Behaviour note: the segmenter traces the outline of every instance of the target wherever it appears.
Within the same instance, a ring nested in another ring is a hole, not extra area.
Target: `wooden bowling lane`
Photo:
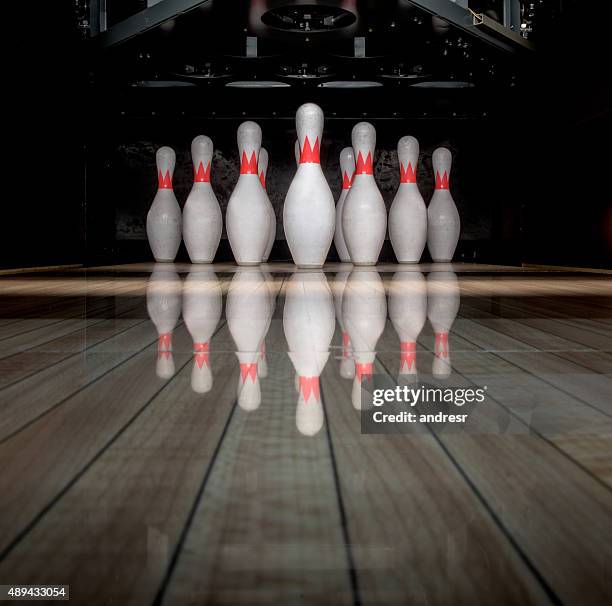
[[[612,365],[607,328],[609,314],[604,296],[580,297],[581,284],[563,283],[561,299],[555,281],[520,275],[530,293],[550,292],[551,312],[547,317],[544,298],[484,294],[476,267],[469,267],[471,297],[465,297],[450,335],[453,386],[488,383],[491,399],[462,430],[437,432],[421,425],[408,435],[363,436],[350,396],[351,381],[340,378],[335,357],[340,341],[339,331],[320,383],[326,424],[314,437],[303,436],[296,426],[297,395],[283,331],[282,287],[266,341],[269,376],[261,379],[262,401],[257,410],[245,411],[237,403],[238,368],[233,340],[223,317],[210,346],[214,385],[208,394],[195,394],[191,384],[193,341],[180,320],[173,341],[176,372],[169,380],[156,377],[157,333],[143,305],[147,282],[142,266],[108,268],[87,278],[79,271],[61,287],[77,299],[43,321],[84,319],[88,324],[0,360],[12,378],[0,377],[0,576],[19,583],[67,582],[76,604],[262,603],[471,604],[605,603],[611,599],[606,567],[612,559],[607,534],[612,516],[609,403],[605,397]],[[376,371],[396,376],[400,344],[389,322],[379,342]],[[424,376],[431,368],[434,337],[427,323],[419,341],[418,365]],[[269,265],[280,287],[293,267]],[[236,267],[223,266],[220,278],[224,294]],[[512,291],[500,272],[495,293]],[[83,293],[96,288],[81,319]],[[36,309],[24,310],[19,321],[36,320]],[[592,279],[594,293],[601,290],[601,282]],[[398,268],[389,265],[385,280]],[[38,349],[46,359],[35,360]]]

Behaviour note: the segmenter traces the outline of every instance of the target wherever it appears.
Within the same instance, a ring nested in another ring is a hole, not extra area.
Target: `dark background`
[[[143,230],[147,208],[155,193],[154,150],[160,145],[172,145],[178,154],[174,188],[182,204],[191,186],[188,147],[195,134],[209,134],[216,146],[212,181],[223,209],[237,175],[236,127],[244,119],[255,119],[261,125],[271,160],[268,185],[278,218],[282,217],[282,201],[294,170],[293,150],[295,109],[306,100],[319,103],[327,115],[322,164],[335,196],[339,195],[338,151],[350,142],[350,129],[358,120],[370,120],[377,128],[376,178],[389,205],[399,182],[395,146],[399,137],[412,133],[421,143],[418,183],[426,202],[432,193],[431,152],[439,145],[449,146],[455,158],[450,186],[462,218],[462,235],[456,259],[503,263],[537,263],[575,266],[612,267],[612,199],[606,179],[611,157],[609,145],[611,96],[609,65],[611,54],[608,15],[590,13],[586,20],[583,3],[566,1],[539,32],[537,53],[509,63],[493,51],[474,49],[471,55],[486,54],[486,68],[494,67],[497,76],[472,89],[414,91],[398,85],[375,90],[342,92],[306,87],[260,91],[233,90],[218,86],[153,89],[133,85],[135,79],[163,76],[191,50],[158,36],[125,45],[114,53],[99,53],[81,37],[75,22],[73,8],[66,2],[47,15],[35,41],[36,72],[17,87],[34,106],[18,103],[15,120],[23,125],[15,146],[17,193],[6,224],[1,266],[5,267],[70,263],[108,263],[151,259]],[[446,70],[454,78],[480,78],[457,55],[449,66],[435,63],[446,42],[433,39],[422,62],[430,72]],[[217,22],[217,50],[226,54],[240,41],[221,30]],[[316,62],[317,56],[287,44],[287,58]],[[280,223],[272,259],[288,259]],[[388,56],[367,61],[359,77],[372,75]],[[255,65],[239,64],[246,75],[272,69],[264,60]],[[163,63],[148,65],[135,57],[146,48]],[[424,41],[406,42],[410,54]],[[224,242],[218,258],[231,258]],[[381,260],[394,260],[387,245]],[[409,52],[396,47],[395,56]],[[375,56],[377,42],[373,36],[372,51]]]

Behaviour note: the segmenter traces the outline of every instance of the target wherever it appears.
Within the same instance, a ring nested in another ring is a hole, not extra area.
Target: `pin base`
[[[324,266],[321,264],[296,264],[297,269],[320,269]]]
[[[377,261],[369,262],[359,262],[353,261],[353,265],[358,266],[373,266],[377,265]]]
[[[263,261],[247,262],[243,261],[241,262],[237,262],[237,265],[242,266],[257,266],[261,264],[262,262]]]

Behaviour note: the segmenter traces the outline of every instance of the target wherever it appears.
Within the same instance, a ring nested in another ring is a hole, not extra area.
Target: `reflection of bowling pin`
[[[156,262],[171,262],[175,259],[181,240],[181,210],[173,191],[172,179],[176,161],[175,151],[169,147],[162,147],[157,150],[156,159],[158,178],[158,190],[147,215],[146,228],[148,240]]]
[[[388,306],[389,316],[400,340],[400,363],[399,376],[412,375],[415,379],[417,374],[416,359],[416,342],[425,322],[427,311],[427,286],[423,274],[419,272],[403,271],[398,271],[394,275],[390,285]]]
[[[173,265],[156,264],[148,282],[146,296],[148,314],[155,326],[158,334],[156,373],[159,378],[168,379],[174,375],[175,369],[172,351],[172,334],[179,318],[181,307],[181,281]]]
[[[336,206],[336,220],[334,241],[339,257],[342,262],[350,262],[350,256],[345,241],[342,229],[342,216],[345,200],[350,189],[353,175],[355,168],[355,161],[352,147],[346,147],[340,153],[340,165],[342,180],[342,191]]]
[[[216,275],[211,269],[195,267],[191,269],[183,285],[183,318],[193,341],[193,349],[194,357],[191,378],[192,389],[197,393],[206,393],[212,388],[213,379],[210,364],[210,340],[220,320],[222,308],[222,294],[220,285]]]
[[[340,374],[342,378],[352,379],[355,375],[355,364],[352,355],[349,333],[346,330],[344,321],[342,315],[342,301],[345,288],[350,272],[344,271],[336,274],[333,284],[333,292],[336,317],[341,330],[342,346],[342,359],[340,365]]]
[[[458,281],[455,273],[451,271],[436,271],[429,274],[427,280],[428,301],[427,306],[427,315],[434,331],[435,337],[435,355],[432,367],[432,375],[442,378],[448,377],[452,371],[449,343],[449,333],[459,309],[460,301],[460,293]]]
[[[353,385],[352,398],[353,406],[357,409],[361,409],[361,386],[364,381],[372,378],[376,344],[384,329],[386,318],[386,303],[385,290],[379,274],[373,270],[356,269],[351,272],[344,291],[342,308],[345,325],[350,337],[355,363],[356,374]]]
[[[262,261],[267,262],[268,259],[275,241],[276,233],[276,218],[274,210],[267,193],[266,178],[269,161],[269,156],[267,150],[262,147],[260,150],[258,165],[259,174],[261,183],[268,198],[269,206],[269,229],[268,240]]]
[[[438,148],[433,152],[432,160],[435,177],[435,191],[428,208],[428,225],[427,246],[434,262],[451,262],[460,236],[460,217],[449,189],[452,154],[447,148]]]
[[[400,166],[400,185],[389,212],[389,234],[392,245],[397,258],[400,263],[418,263],[420,259],[427,240],[427,209],[418,188],[416,178],[419,153],[419,145],[417,139],[410,136],[400,138],[397,149]]]
[[[210,183],[213,146],[212,140],[206,136],[201,135],[194,138],[191,145],[191,151],[194,170],[194,183],[183,209],[183,238],[192,263],[212,263],[220,241],[222,230],[222,214],[216,197]]]
[[[377,261],[384,242],[387,224],[387,217],[385,204],[374,178],[373,167],[376,139],[376,132],[373,126],[366,122],[360,122],[352,129],[352,144],[356,160],[355,171],[351,187],[347,195],[344,205],[342,222],[344,239],[353,265],[375,265]]]
[[[334,235],[335,209],[333,197],[320,165],[320,149],[323,131],[324,116],[321,108],[312,103],[305,103],[296,112],[296,124],[300,146],[300,164],[287,193],[283,210],[283,221],[287,243],[294,261],[298,267],[317,268],[324,265]]]
[[[295,273],[287,285],[283,319],[284,330],[289,349],[288,354],[297,372],[299,393],[296,414],[296,425],[300,433],[309,436],[315,435],[323,426],[324,416],[320,396],[319,377],[329,357],[329,348],[335,328],[334,310],[331,291],[323,271],[310,273]]]
[[[236,261],[240,265],[259,265],[264,255],[269,237],[270,214],[269,209],[270,203],[266,193],[261,184],[258,169],[258,160],[261,144],[262,135],[261,128],[254,122],[248,121],[241,124],[237,132],[237,139],[240,157],[240,176],[228,203],[226,214],[226,226],[229,242]]]
[[[238,271],[233,278],[228,291],[226,307],[226,316],[229,329],[237,349],[236,353],[240,366],[240,372],[238,392],[238,403],[244,410],[253,410],[259,407],[261,400],[261,392],[257,369],[259,359],[261,352],[261,346],[270,322],[270,297],[269,290],[262,272],[257,268],[251,268]]]

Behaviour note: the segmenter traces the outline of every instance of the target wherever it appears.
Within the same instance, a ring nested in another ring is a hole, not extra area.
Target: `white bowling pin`
[[[176,155],[172,148],[164,146],[158,149],[156,155],[156,160],[158,179],[158,189],[147,215],[146,228],[148,240],[156,262],[174,262],[181,240],[181,210],[173,190],[172,181],[176,160]]]
[[[385,291],[380,275],[374,270],[356,269],[351,272],[343,294],[343,318],[350,337],[355,363],[356,372],[352,392],[352,398],[353,406],[357,409],[361,409],[361,387],[363,382],[372,378],[374,361],[376,354],[376,345],[384,329],[387,309]]]
[[[206,136],[201,135],[194,138],[191,145],[191,152],[194,170],[194,184],[183,208],[183,238],[192,263],[212,263],[220,241],[222,232],[222,214],[218,201],[210,183],[213,148],[212,140]]]
[[[156,264],[147,284],[146,298],[148,314],[156,328],[158,335],[156,373],[159,378],[168,379],[174,375],[175,369],[172,348],[172,336],[180,315],[181,307],[181,281],[173,265]]]
[[[355,375],[355,365],[352,353],[349,334],[346,330],[342,314],[342,302],[347,280],[350,275],[350,271],[337,272],[333,282],[333,287],[334,303],[337,321],[341,330],[342,348],[342,358],[340,364],[340,374],[342,378],[353,379]]]
[[[423,328],[427,314],[427,285],[423,274],[419,272],[403,271],[398,271],[394,275],[389,288],[388,306],[389,316],[400,340],[400,363],[399,376],[411,375],[416,377],[417,373],[416,360],[416,341]]]
[[[241,124],[237,132],[237,137],[240,159],[240,176],[228,203],[226,214],[226,226],[229,242],[236,261],[240,265],[257,265],[261,263],[265,252],[269,237],[270,214],[269,209],[270,204],[266,193],[261,184],[258,169],[258,158],[261,145],[262,134],[260,126],[251,120]]]
[[[415,263],[419,262],[427,240],[427,209],[418,188],[416,179],[419,154],[419,144],[416,138],[407,135],[399,140],[397,148],[400,167],[400,185],[390,209],[388,226],[390,239],[397,258],[400,263]]]
[[[295,368],[299,393],[296,414],[296,426],[302,435],[313,436],[322,428],[324,417],[320,395],[319,377],[329,357],[329,349],[335,328],[334,308],[331,291],[324,273],[320,272],[295,273],[289,281],[285,293],[285,304],[283,314],[283,327],[289,350],[288,354]]]
[[[267,150],[262,147],[259,154],[258,166],[260,181],[268,198],[269,206],[269,231],[267,243],[263,258],[263,262],[267,262],[268,259],[275,241],[276,233],[276,218],[274,210],[267,193],[266,178],[269,161],[269,156]]]
[[[460,291],[458,281],[455,273],[451,271],[434,271],[429,274],[427,280],[428,301],[427,306],[427,315],[434,331],[435,337],[435,355],[432,367],[432,374],[437,377],[444,378],[448,377],[452,372],[449,343],[449,333],[458,312],[460,304]]]
[[[226,306],[226,315],[228,327],[236,346],[236,354],[238,358],[240,367],[240,374],[238,388],[238,405],[245,410],[254,410],[260,406],[261,400],[261,392],[257,368],[261,350],[261,346],[269,326],[271,313],[269,288],[261,271],[257,268],[245,268],[235,273],[228,290]]]
[[[283,212],[283,220],[286,239],[294,261],[298,267],[311,268],[318,268],[324,265],[334,235],[335,209],[333,196],[320,166],[320,149],[322,138],[324,117],[321,108],[312,103],[305,103],[296,112],[296,124],[300,146],[300,164],[286,196]]]
[[[342,191],[336,206],[336,219],[334,240],[335,246],[341,261],[350,263],[351,259],[346,245],[342,229],[342,216],[345,200],[350,189],[355,168],[355,161],[352,147],[346,147],[340,153],[340,165],[342,180]]]
[[[192,389],[197,393],[206,393],[212,388],[213,380],[210,363],[210,340],[214,333],[221,317],[222,307],[222,294],[221,287],[216,275],[212,269],[204,267],[193,267],[189,273],[183,285],[183,310],[182,315],[193,342],[193,351],[194,357],[191,378]]]
[[[356,160],[356,166],[352,184],[345,200],[342,219],[342,225],[344,238],[352,263],[356,265],[375,265],[377,261],[384,242],[387,224],[387,215],[384,201],[374,178],[373,169],[373,162],[376,140],[376,132],[373,126],[366,122],[360,122],[353,127],[352,134],[352,144]]]
[[[430,254],[434,262],[451,262],[460,236],[460,219],[459,214],[449,189],[452,158],[451,152],[445,148],[438,148],[433,152],[432,159],[435,181],[435,190],[427,211],[428,219],[427,243]]]

